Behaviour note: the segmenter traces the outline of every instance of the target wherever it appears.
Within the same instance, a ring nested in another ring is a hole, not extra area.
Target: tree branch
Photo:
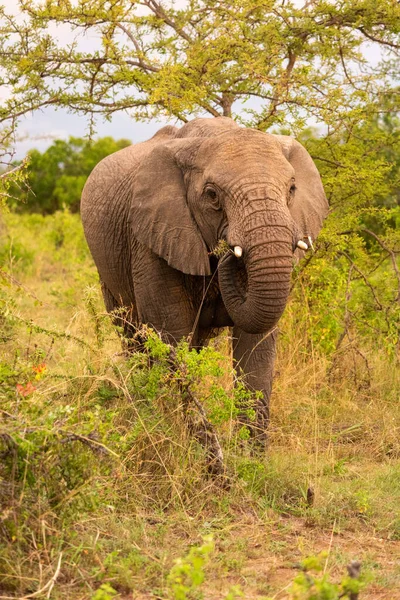
[[[363,27],[358,27],[357,29],[366,37],[370,40],[380,44],[381,45],[387,46],[394,49],[400,49],[400,45],[398,44],[394,44],[394,43],[377,38],[369,33],[367,33]]]
[[[191,44],[193,42],[192,38],[170,18],[159,3],[154,0],[145,0],[144,3],[156,16],[162,20],[176,32],[177,34]]]
[[[115,24],[123,31],[132,42],[134,44],[138,59],[138,65],[146,71],[159,72],[160,69],[149,64],[143,61],[141,57],[142,51],[137,41],[130,31],[126,27],[120,23]]]

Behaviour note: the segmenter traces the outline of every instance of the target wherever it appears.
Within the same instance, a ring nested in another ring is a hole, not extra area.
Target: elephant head
[[[328,211],[328,205],[317,169],[307,151],[295,140],[286,136],[278,136],[240,127],[228,118],[195,120],[176,132],[173,139],[161,136],[139,168],[134,182],[131,212],[131,228],[138,241],[148,246],[171,266],[187,274],[201,276],[210,275],[210,252],[222,238],[235,250],[221,259],[218,269],[219,284],[224,303],[232,321],[249,334],[269,331],[279,320],[287,301],[294,255],[300,242],[308,237],[315,238]]]

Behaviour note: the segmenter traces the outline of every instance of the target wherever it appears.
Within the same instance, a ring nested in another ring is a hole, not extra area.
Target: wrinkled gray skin
[[[328,211],[328,205],[317,169],[308,153],[298,142],[288,136],[278,136],[240,127],[227,117],[213,119],[197,119],[178,129],[170,126],[162,129],[149,141],[122,149],[101,161],[89,177],[82,194],[81,212],[86,238],[99,272],[105,304],[108,312],[126,306],[125,334],[132,335],[137,324],[147,323],[163,334],[165,339],[174,344],[183,337],[191,336],[193,346],[199,347],[220,327],[233,327],[233,354],[237,370],[244,374],[248,387],[264,392],[259,402],[255,428],[261,441],[267,428],[276,338],[276,327],[287,302],[294,259],[304,253],[296,248],[297,241],[309,235],[314,240]],[[244,251],[241,259],[230,253],[219,260],[210,254],[220,239],[226,240],[231,247],[240,246]]]

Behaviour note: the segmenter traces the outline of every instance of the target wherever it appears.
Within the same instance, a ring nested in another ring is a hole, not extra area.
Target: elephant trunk
[[[246,332],[255,334],[269,331],[276,325],[284,310],[290,290],[290,280],[293,264],[293,246],[294,234],[291,220],[285,212],[280,215],[277,211],[264,213],[264,224],[246,230],[243,236],[243,257],[239,258],[233,254],[226,255],[221,261],[219,269],[219,280],[222,297],[227,310],[234,323]]]

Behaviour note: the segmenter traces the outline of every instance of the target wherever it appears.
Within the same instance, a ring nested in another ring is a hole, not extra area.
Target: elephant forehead
[[[267,164],[276,161],[281,163],[286,161],[282,152],[282,147],[272,136],[253,130],[237,130],[212,139],[207,139],[202,143],[198,153],[196,162],[200,168],[206,169],[219,166],[230,169],[236,169],[238,165],[253,163]]]

